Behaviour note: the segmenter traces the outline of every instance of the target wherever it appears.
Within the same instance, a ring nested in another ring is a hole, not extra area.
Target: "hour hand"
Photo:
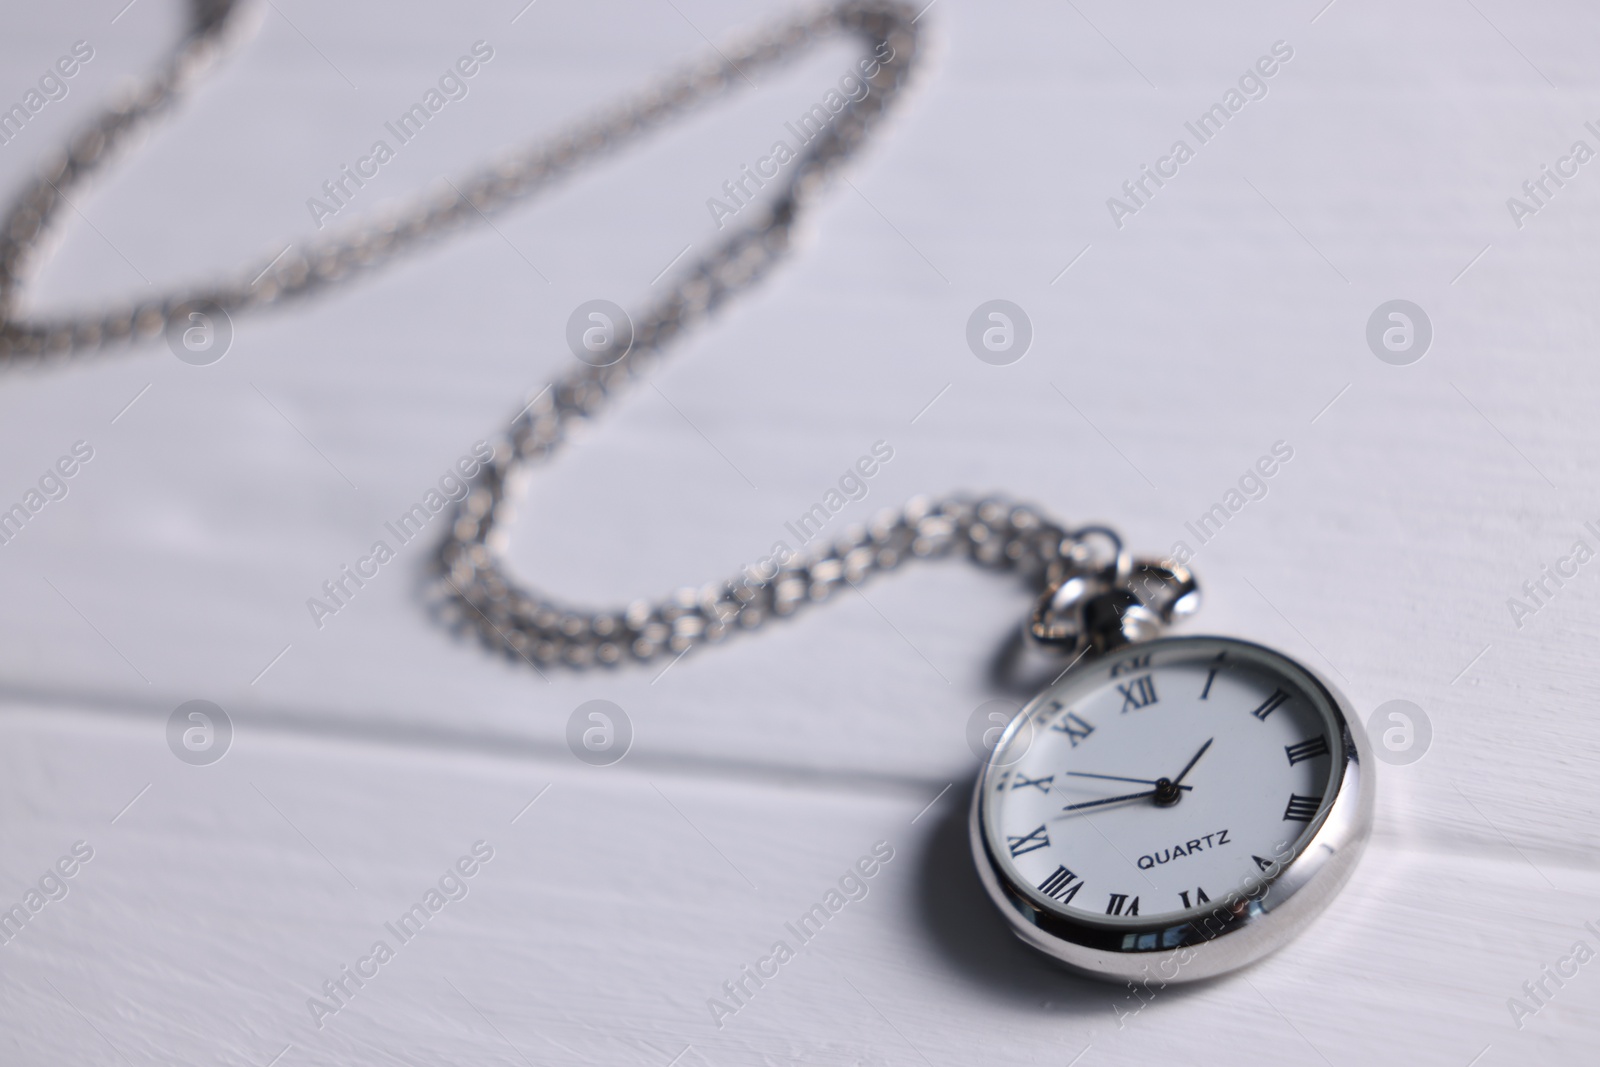
[[[1214,738],[1207,740],[1200,748],[1186,765],[1176,778],[1172,779],[1174,785],[1181,782],[1184,777],[1188,774],[1213,743]]]

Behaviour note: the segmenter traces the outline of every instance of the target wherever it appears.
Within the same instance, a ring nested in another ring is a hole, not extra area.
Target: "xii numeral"
[[[1263,722],[1279,707],[1289,700],[1289,695],[1280,689],[1276,689],[1272,695],[1251,713],[1254,717]]]
[[[1051,729],[1066,733],[1071,741],[1071,745],[1074,749],[1093,732],[1095,727],[1074,713],[1068,712],[1065,716],[1053,725]]]
[[[1139,677],[1126,684],[1120,684],[1116,687],[1125,700],[1120,710],[1123,714],[1132,709],[1140,709],[1159,701],[1152,676],[1147,674]]]
[[[1328,755],[1330,750],[1325,736],[1319,736],[1314,739],[1284,747],[1291,767],[1299,762],[1321,756]]]
[[[1202,888],[1197,887],[1195,891],[1195,901],[1191,905],[1190,894],[1186,891],[1180,891],[1179,894],[1182,900],[1182,905],[1185,910],[1197,905],[1210,902],[1210,898]]]
[[[1085,883],[1063,865],[1058,865],[1055,871],[1038,886],[1039,890],[1052,899],[1064,904],[1070,902]]]
[[[1118,915],[1137,916],[1139,912],[1139,897],[1134,897],[1130,903],[1126,894],[1110,894],[1106,915]]]
[[[1041,824],[1037,829],[1023,836],[1015,836],[1007,835],[1007,839],[1010,855],[1014,858],[1040,848],[1048,847],[1050,843],[1045,826]]]
[[[1293,821],[1308,822],[1314,818],[1322,803],[1322,796],[1303,796],[1292,793],[1283,817],[1284,821]]]

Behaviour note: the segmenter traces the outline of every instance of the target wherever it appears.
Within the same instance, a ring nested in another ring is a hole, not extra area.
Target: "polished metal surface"
[[[1180,922],[1154,915],[1147,921],[1096,921],[1075,915],[1040,894],[1036,888],[1013,879],[996,856],[985,821],[984,796],[1012,735],[1022,728],[1036,707],[1050,698],[1057,686],[1046,688],[1018,713],[997,744],[975,787],[969,813],[969,836],[981,881],[1019,938],[1078,972],[1099,979],[1182,983],[1213,977],[1244,967],[1279,949],[1299,934],[1331,901],[1349,879],[1370,836],[1375,804],[1375,782],[1370,745],[1347,698],[1312,670],[1271,648],[1231,638],[1187,636],[1159,639],[1123,648],[1127,655],[1195,643],[1222,644],[1242,658],[1292,676],[1305,691],[1314,694],[1340,737],[1336,792],[1288,859]],[[1093,657],[1073,669],[1089,670],[1107,663],[1106,657]]]
[[[1169,561],[1135,560],[1121,548],[1120,536],[1106,527],[1088,527],[1075,533],[1085,545],[1102,538],[1114,545],[1112,557],[1099,566],[1080,566],[1045,588],[1036,601],[1027,626],[1030,637],[1040,645],[1065,655],[1087,648],[1102,651],[1155,637],[1167,625],[1198,610],[1201,599],[1198,582],[1187,568]]]

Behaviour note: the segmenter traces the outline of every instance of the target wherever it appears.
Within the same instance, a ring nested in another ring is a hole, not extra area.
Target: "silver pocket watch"
[[[1028,628],[1035,640],[1081,654],[1081,658],[1022,708],[997,740],[977,780],[970,811],[970,838],[981,881],[1020,939],[1076,971],[1107,980],[1191,981],[1219,975],[1256,961],[1292,940],[1331,900],[1351,875],[1370,833],[1375,803],[1371,752],[1348,700],[1315,672],[1281,652],[1236,638],[1209,636],[1156,637],[1165,623],[1198,607],[1198,587],[1186,570],[1170,564],[1132,563],[1119,547],[1113,564],[1054,583],[1041,598]]]
[[[175,355],[191,365],[215,364],[227,351],[232,315],[324,290],[539,191],[766,68],[835,36],[857,41],[860,84],[822,135],[808,139],[763,208],[682,269],[603,359],[581,362],[523,403],[452,517],[436,554],[435,606],[443,622],[528,665],[587,667],[650,662],[757,629],[912,559],[960,554],[983,566],[1047,577],[1028,630],[1040,643],[1083,658],[1034,698],[1007,727],[979,777],[971,811],[971,837],[979,872],[990,894],[1022,939],[1074,968],[1106,979],[1142,976],[1152,964],[1163,982],[1203,978],[1242,966],[1281,946],[1316,915],[1349,877],[1371,828],[1373,764],[1344,697],[1305,666],[1263,646],[1221,637],[1158,638],[1161,627],[1198,604],[1196,583],[1181,566],[1130,562],[1114,535],[1100,527],[1075,531],[997,498],[917,500],[808,555],[774,554],[730,579],[622,608],[578,608],[520,584],[500,557],[514,486],[700,319],[760,280],[785,252],[824,178],[851,158],[908,84],[919,50],[919,6],[892,0],[834,0],[676,73],[552,140],[526,143],[512,155],[459,177],[454,197],[427,196],[191,288],[54,316],[28,316],[11,301],[75,190],[191,86],[241,23],[239,0],[201,0],[170,56],[129,96],[92,116],[0,213],[0,369],[167,334]],[[1110,563],[1094,564],[1079,550],[1097,533],[1116,545]],[[189,327],[201,319],[224,326],[200,340]]]

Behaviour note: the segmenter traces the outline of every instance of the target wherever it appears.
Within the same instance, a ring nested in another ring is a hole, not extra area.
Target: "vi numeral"
[[[1058,865],[1055,871],[1037,887],[1046,896],[1063,904],[1070,903],[1085,883],[1072,872],[1063,865]]]
[[[1040,848],[1048,847],[1050,843],[1045,825],[1041,824],[1037,829],[1023,836],[1015,836],[1007,835],[1007,839],[1010,855],[1014,858]]]
[[[1150,665],[1151,653],[1147,652],[1132,656],[1115,664],[1110,671],[1110,677],[1114,678],[1140,670],[1148,669]]]
[[[1322,803],[1322,796],[1303,796],[1292,793],[1282,820],[1291,821],[1309,822],[1314,818]]]
[[[1141,709],[1157,702],[1159,698],[1151,675],[1146,674],[1138,677],[1126,684],[1118,684],[1117,688],[1124,701],[1120,710],[1123,714],[1132,709]]]
[[[1139,897],[1133,897],[1130,903],[1126,894],[1112,893],[1109,898],[1106,914],[1118,916],[1137,916],[1139,912]]]

